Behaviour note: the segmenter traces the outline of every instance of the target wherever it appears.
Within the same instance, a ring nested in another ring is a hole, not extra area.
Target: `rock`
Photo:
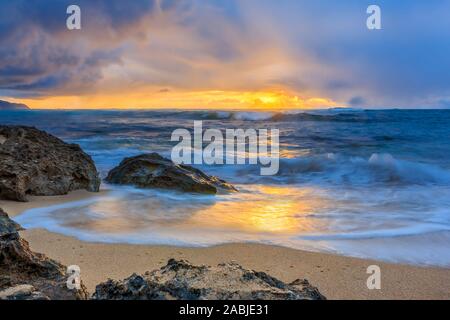
[[[7,101],[1,100],[0,101],[0,111],[3,110],[28,110],[30,109],[27,105],[19,103],[12,103]]]
[[[4,211],[0,209],[0,290],[5,297],[11,296],[14,299],[22,298],[27,299],[45,298],[66,300],[83,299],[87,299],[87,292],[83,284],[80,290],[69,290],[66,285],[67,278],[66,273],[67,268],[61,264],[49,258],[42,254],[31,252],[28,242],[21,238],[18,231],[22,229],[19,225],[12,221]],[[29,286],[33,286],[32,290]]]
[[[107,182],[114,184],[132,185],[142,188],[155,188],[172,189],[187,192],[211,194],[215,194],[222,191],[237,191],[233,186],[216,177],[207,175],[201,171],[192,167],[185,165],[176,165],[170,160],[164,158],[156,153],[152,153],[124,159],[119,166],[110,171],[106,179]]]
[[[20,201],[26,201],[28,195],[44,196],[63,195],[71,191],[79,189],[85,189],[92,192],[99,191],[100,180],[95,165],[90,156],[83,152],[79,146],[74,144],[68,144],[51,135],[32,127],[14,126],[0,126],[0,199],[6,199]]]
[[[36,290],[33,286],[29,285],[20,285],[13,287],[0,291],[0,300],[50,300],[50,298],[42,293]]]
[[[121,281],[109,280],[97,286],[92,299],[103,300],[171,300],[175,299],[186,300],[307,300],[321,300],[326,298],[316,288],[311,286],[306,280],[297,280],[290,284],[285,283],[262,272],[247,270],[235,263],[221,264],[215,267],[195,266],[183,260],[179,261],[171,259],[168,264],[160,269],[141,275],[134,274],[128,278]]]
[[[10,237],[8,236],[14,235],[18,235],[19,230],[20,231],[24,229],[18,224],[10,219],[6,213],[0,208],[0,239]]]

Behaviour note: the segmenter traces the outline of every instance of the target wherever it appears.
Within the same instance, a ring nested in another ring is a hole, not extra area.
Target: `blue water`
[[[374,111],[336,109],[316,111],[299,111],[287,113],[261,112],[163,111],[46,111],[0,112],[0,124],[32,125],[47,131],[69,142],[77,143],[92,156],[103,177],[125,157],[147,152],[158,152],[168,157],[174,143],[170,142],[171,131],[180,128],[193,129],[193,120],[203,120],[204,128],[229,128],[280,129],[280,173],[272,177],[259,176],[259,166],[248,165],[198,166],[202,170],[225,179],[237,186],[240,193],[227,195],[203,196],[156,190],[140,190],[130,187],[102,186],[108,193],[91,199],[52,207],[29,210],[16,219],[27,228],[44,228],[88,241],[201,246],[232,242],[254,242],[275,244],[303,249],[416,264],[450,266],[450,110],[392,110]]]

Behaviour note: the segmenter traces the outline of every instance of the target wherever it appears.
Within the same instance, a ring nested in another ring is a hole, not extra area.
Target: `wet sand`
[[[363,259],[352,258],[322,253],[315,253],[275,246],[237,243],[204,248],[189,248],[166,246],[89,243],[41,229],[21,231],[22,236],[30,243],[32,250],[43,253],[67,265],[79,265],[81,269],[81,277],[91,294],[97,284],[109,278],[122,279],[134,273],[141,273],[163,266],[170,258],[185,259],[195,264],[215,265],[222,262],[235,261],[247,268],[266,272],[288,283],[298,278],[306,278],[329,299],[450,299],[450,269],[425,267],[386,263]],[[99,195],[78,190],[66,196],[48,197],[31,197],[30,202],[22,203],[7,201],[0,201],[0,207],[13,217],[28,209],[48,206],[69,201],[75,201]],[[381,290],[369,290],[366,284],[368,276],[367,267],[371,265],[378,265],[381,269]]]

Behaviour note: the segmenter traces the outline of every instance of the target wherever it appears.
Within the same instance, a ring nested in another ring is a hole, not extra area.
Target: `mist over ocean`
[[[0,123],[36,126],[66,141],[79,144],[94,160],[103,177],[124,158],[147,152],[157,152],[169,158],[173,142],[169,141],[172,131],[179,128],[193,129],[193,120],[203,120],[203,128],[229,128],[280,129],[280,173],[272,177],[260,176],[259,166],[249,165],[198,166],[201,170],[227,180],[239,189],[240,193],[211,196],[185,194],[163,190],[141,190],[130,187],[120,187],[103,184],[102,188],[112,192],[90,199],[47,208],[31,209],[15,219],[26,228],[42,228],[90,241],[102,242],[202,246],[233,242],[253,242],[274,244],[303,249],[416,264],[450,266],[450,110],[394,110],[372,111],[345,109],[333,109],[317,111],[299,111],[287,113],[220,111],[0,111]]]

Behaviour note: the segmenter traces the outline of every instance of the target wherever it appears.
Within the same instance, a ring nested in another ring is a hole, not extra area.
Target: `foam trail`
[[[33,111],[22,113],[9,112],[2,114],[2,123],[36,126],[66,141],[77,143],[92,156],[103,177],[125,157],[156,151],[167,158],[171,153],[170,133],[179,128],[193,130],[193,120],[204,120],[204,128],[280,129],[280,170],[277,176],[261,177],[259,165],[195,166],[237,186],[240,192],[232,195],[202,196],[157,190],[140,190],[130,187],[116,187],[103,184],[110,192],[85,202],[77,202],[29,211],[15,218],[27,228],[42,228],[88,241],[195,246],[204,246],[232,242],[257,242],[407,263],[450,266],[450,165],[448,159],[450,151],[450,110],[365,110],[336,109],[332,110],[298,110],[279,112],[227,110],[221,111],[183,111],[169,110],[147,111]]]

